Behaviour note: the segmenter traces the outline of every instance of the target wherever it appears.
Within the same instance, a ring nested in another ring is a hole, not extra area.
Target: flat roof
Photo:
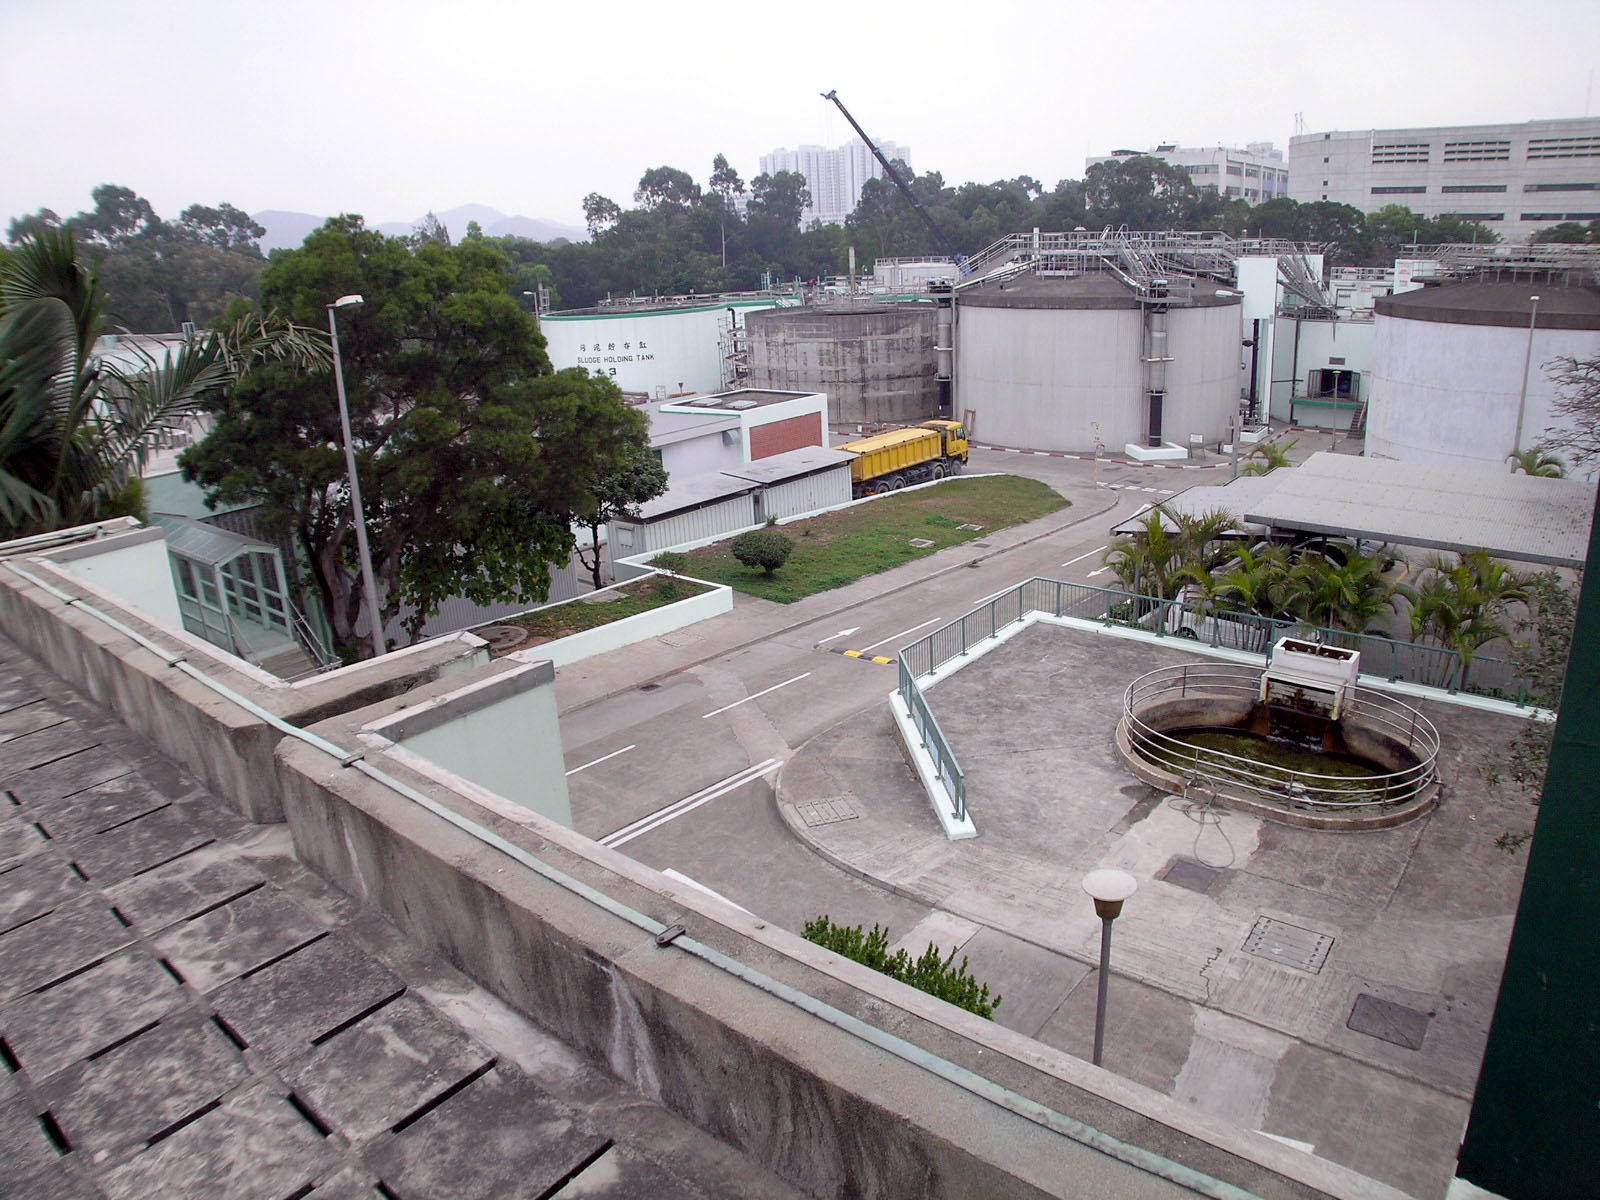
[[[672,480],[664,493],[640,506],[639,511],[643,520],[650,521],[676,513],[702,507],[736,496],[750,493],[758,486],[755,482],[716,472],[703,474]]]
[[[668,402],[678,409],[685,408],[720,410],[736,410],[769,405],[814,396],[820,393],[808,391],[785,391],[766,389],[738,389],[699,397]]]
[[[727,468],[722,473],[737,478],[770,484],[803,477],[829,469],[848,466],[856,457],[855,453],[832,448],[813,446],[765,457],[736,468]]]
[[[1317,452],[1297,467],[1282,468],[1260,477],[1244,476],[1225,485],[1191,488],[1162,502],[1160,508],[1194,514],[1224,507],[1249,522],[1280,529],[1390,542],[1442,550],[1481,548],[1500,558],[1545,565],[1579,566],[1584,563],[1597,486],[1590,482],[1429,465],[1324,452]]]
[[[686,411],[682,408],[668,407],[672,402],[650,402],[641,406],[649,419],[651,445],[657,447],[729,429],[737,429],[740,424],[738,416],[717,410],[694,409]]]

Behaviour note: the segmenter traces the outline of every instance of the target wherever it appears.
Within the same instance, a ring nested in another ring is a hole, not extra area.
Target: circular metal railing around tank
[[[1172,700],[1213,698],[1233,707],[1256,704],[1263,670],[1251,666],[1211,663],[1163,667],[1134,679],[1124,691],[1122,718],[1129,746],[1148,763],[1211,787],[1244,791],[1261,800],[1286,807],[1339,810],[1394,806],[1421,797],[1437,780],[1438,731],[1430,721],[1413,707],[1368,689],[1353,688],[1339,721],[1366,729],[1405,748],[1416,760],[1411,766],[1359,780],[1274,766],[1221,751],[1193,747],[1148,724],[1140,714]]]

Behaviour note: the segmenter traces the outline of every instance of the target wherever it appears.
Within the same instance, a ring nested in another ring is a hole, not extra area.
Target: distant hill
[[[517,236],[539,241],[550,241],[560,238],[576,241],[588,240],[586,229],[541,219],[522,216],[508,216],[489,206],[470,204],[435,214],[448,230],[452,240],[457,241],[465,234],[470,221],[478,221],[487,236]],[[303,213],[277,210],[265,210],[251,216],[268,231],[258,242],[264,254],[278,248],[298,248],[308,234],[323,224],[328,217]],[[421,215],[411,221],[380,223],[375,229],[391,236],[407,235],[423,219]]]

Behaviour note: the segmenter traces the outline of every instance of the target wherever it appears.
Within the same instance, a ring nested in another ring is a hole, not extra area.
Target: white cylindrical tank
[[[974,436],[979,443],[1040,450],[1090,453],[1098,442],[1115,453],[1128,443],[1148,444],[1150,415],[1147,324],[1139,297],[1112,275],[1096,273],[1074,277],[1024,276],[961,290],[957,303],[954,416],[972,413]],[[1236,292],[1213,283],[1173,279],[1166,303],[1161,412],[1160,442],[1185,446],[1196,433],[1207,443],[1226,439],[1239,407],[1240,299]]]
[[[1372,382],[1364,452],[1375,457],[1505,472],[1514,449],[1561,441],[1554,405],[1559,396],[1550,372],[1558,359],[1600,356],[1600,289],[1558,280],[1473,280],[1431,286],[1377,299]],[[1596,471],[1591,465],[1582,474],[1591,479]]]

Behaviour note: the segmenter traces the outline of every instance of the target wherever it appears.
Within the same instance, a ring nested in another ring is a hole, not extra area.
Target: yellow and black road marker
[[[883,665],[892,665],[897,661],[893,656],[870,655],[862,651],[835,649],[830,648],[830,652],[844,656]]]

